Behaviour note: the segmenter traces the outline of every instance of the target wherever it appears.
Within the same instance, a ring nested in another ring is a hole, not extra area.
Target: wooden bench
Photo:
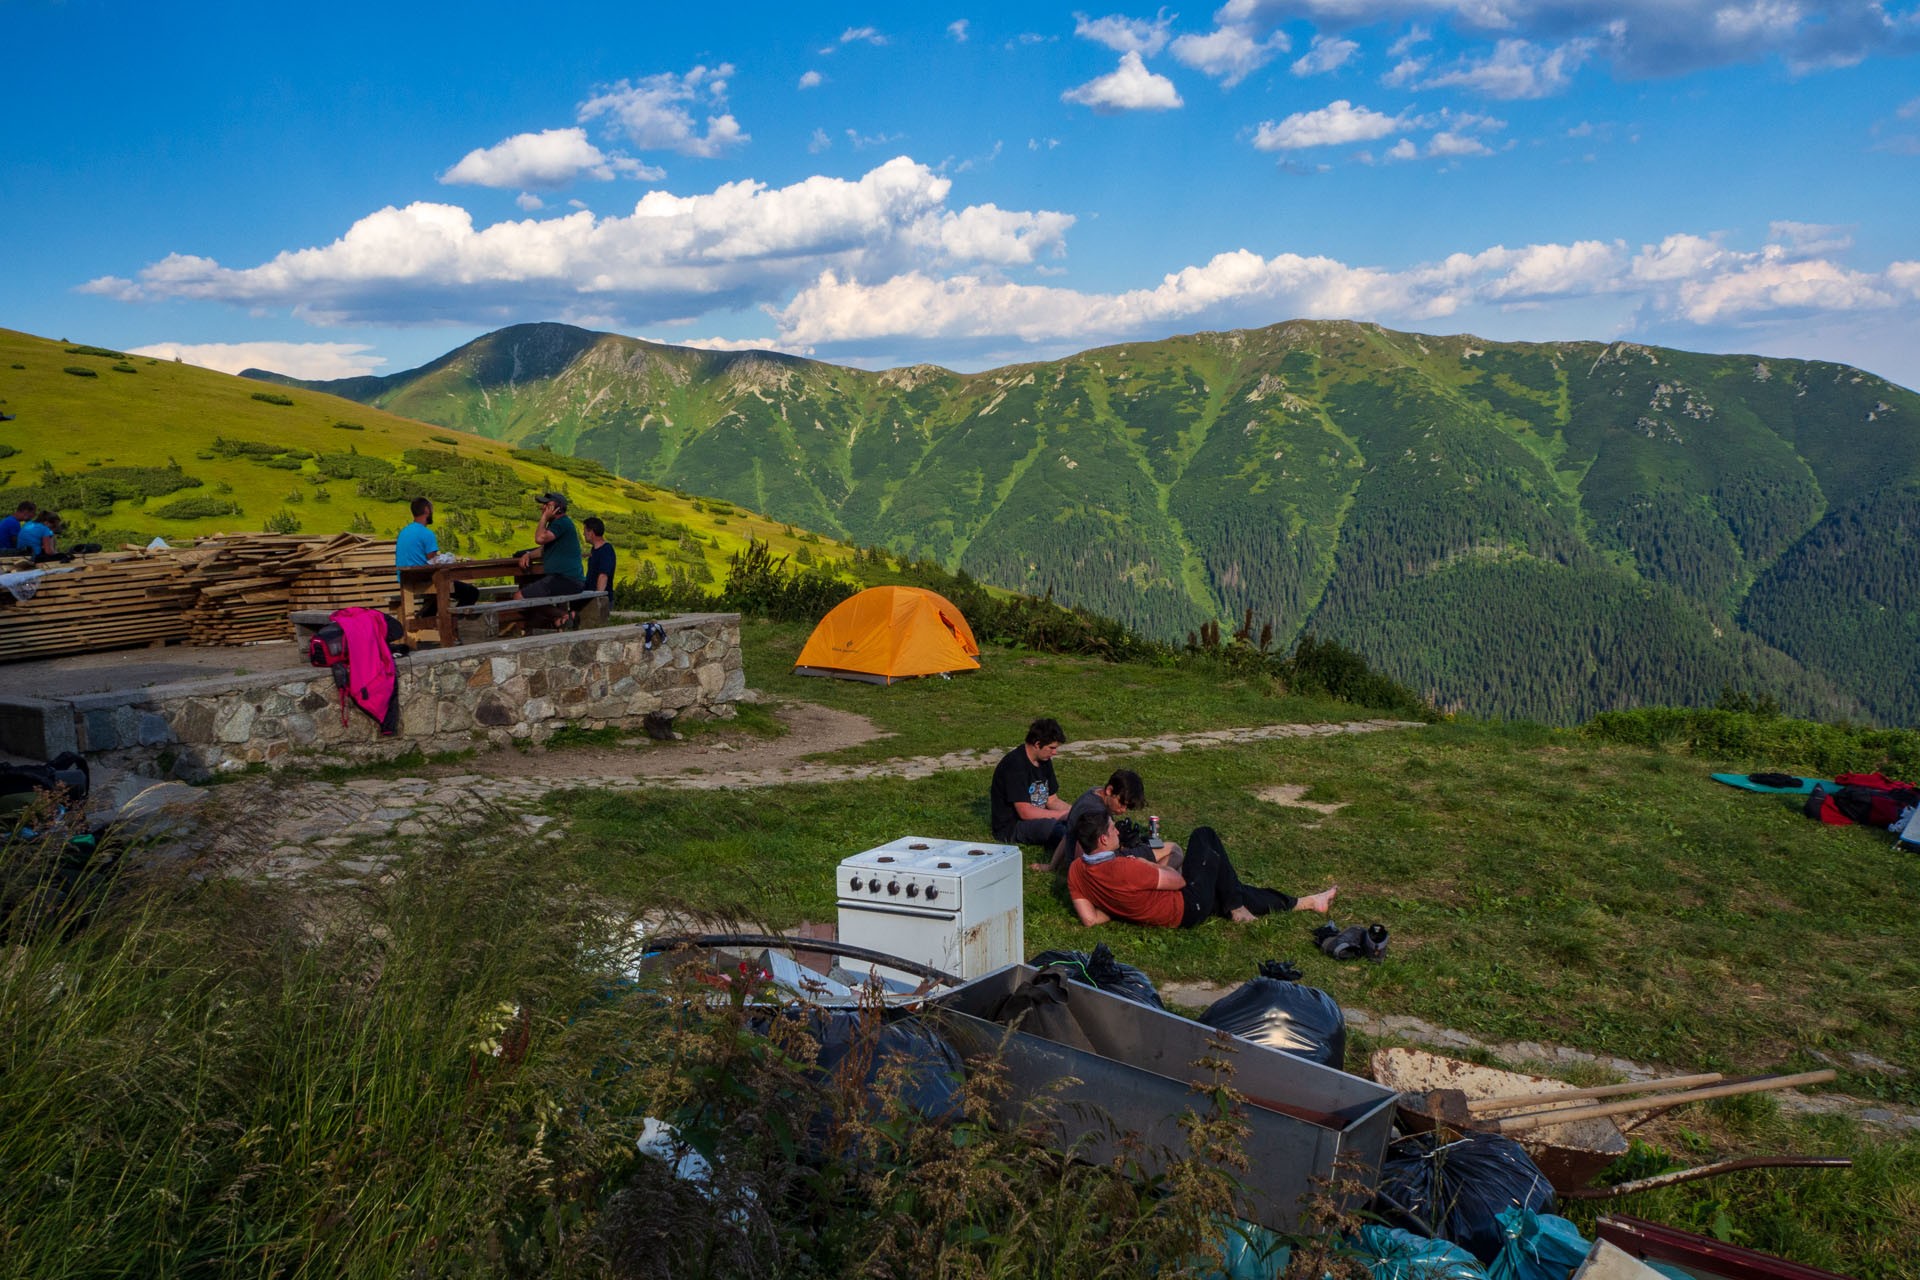
[[[451,611],[455,618],[475,618],[481,622],[484,634],[489,637],[500,635],[502,624],[530,611],[580,602],[599,601],[604,605],[607,596],[600,592],[585,591],[565,595],[496,600],[467,606],[455,606]],[[581,611],[584,621],[590,612],[584,604]],[[591,610],[596,617],[604,617],[604,610]]]

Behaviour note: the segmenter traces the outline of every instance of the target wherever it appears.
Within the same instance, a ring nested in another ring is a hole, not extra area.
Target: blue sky
[[[1054,356],[1110,342],[1330,316],[1499,339],[1610,339],[1843,360],[1920,387],[1920,0],[1240,0],[1187,10],[952,3],[945,6],[555,4],[188,6],[0,1],[0,46],[10,50],[0,233],[0,324],[55,337],[316,377],[403,370],[507,323],[552,319],[691,345],[770,346],[873,368],[927,360],[963,370]]]

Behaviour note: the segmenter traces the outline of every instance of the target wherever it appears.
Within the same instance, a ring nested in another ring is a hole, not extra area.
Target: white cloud
[[[1427,154],[1436,157],[1453,157],[1491,154],[1490,149],[1479,140],[1449,131],[1442,131],[1433,135],[1428,144]]]
[[[1319,109],[1290,115],[1279,122],[1264,122],[1259,126],[1253,141],[1255,148],[1264,151],[1292,150],[1318,146],[1343,144],[1380,138],[1406,126],[1401,116],[1389,116],[1341,99]]]
[[[779,189],[743,179],[691,197],[653,190],[638,201],[629,216],[598,218],[588,211],[476,227],[468,210],[427,202],[367,214],[330,245],[286,251],[255,267],[230,269],[204,257],[176,253],[148,266],[133,280],[105,277],[82,286],[82,291],[122,299],[200,299],[258,308],[284,307],[314,323],[501,323],[579,313],[619,314],[636,323],[656,323],[774,300],[829,269],[850,280],[882,277],[915,269],[982,264],[1017,267],[1060,252],[1074,217],[1058,212],[1003,210],[989,203],[953,210],[946,205],[953,183],[903,155],[852,181],[816,175]]]
[[[1223,88],[1231,88],[1290,47],[1290,42],[1284,31],[1274,30],[1265,41],[1255,41],[1252,27],[1237,25],[1224,25],[1209,33],[1181,35],[1172,41],[1170,52],[1175,59],[1184,65],[1220,80]]]
[[[810,137],[807,148],[809,153],[816,154],[830,149],[832,145],[832,139],[821,127],[815,127]]]
[[[1418,81],[1418,88],[1461,88],[1499,99],[1533,99],[1561,92],[1569,86],[1572,74],[1592,51],[1593,41],[1575,40],[1554,48],[1545,48],[1520,39],[1504,39],[1497,42],[1494,51],[1485,57],[1464,59],[1456,65]]]
[[[545,202],[537,195],[531,192],[523,191],[516,196],[515,203],[517,207],[524,211],[530,212],[537,211],[545,207]]]
[[[1895,116],[1903,120],[1920,118],[1920,97],[1916,97],[1904,103],[1896,109]]]
[[[1790,311],[1842,311],[1885,308],[1895,302],[1887,277],[1851,270],[1825,260],[1791,262],[1760,262],[1713,279],[1684,281],[1678,294],[1684,315],[1697,324],[1767,312]]]
[[[1395,58],[1403,57],[1416,47],[1432,40],[1431,30],[1419,25],[1413,25],[1390,45],[1387,51],[1389,56]]]
[[[857,151],[877,146],[884,146],[899,140],[905,135],[898,133],[888,134],[883,132],[873,135],[861,135],[856,130],[849,128],[845,132],[853,149]]]
[[[1214,15],[1218,23],[1306,19],[1322,30],[1344,30],[1417,18],[1444,22],[1461,35],[1543,42],[1585,38],[1625,77],[1666,76],[1716,66],[1778,58],[1795,75],[1854,64],[1870,56],[1910,53],[1920,41],[1920,16],[1908,5],[1891,5],[1882,0],[1228,0]],[[1428,34],[1417,26],[1393,46],[1390,56],[1403,56]]]
[[[851,27],[843,31],[837,42],[842,45],[857,42],[862,42],[877,46],[883,46],[889,43],[889,38],[870,25],[855,28]]]
[[[1416,159],[1419,153],[1417,145],[1408,139],[1402,138],[1384,154],[1388,160],[1401,161]]]
[[[743,351],[773,351],[796,355],[811,355],[811,349],[794,347],[774,338],[733,339],[717,337],[691,338],[677,338],[643,337],[642,340],[659,344],[704,350],[732,352]]]
[[[604,153],[587,139],[584,129],[573,127],[512,136],[488,148],[474,149],[438,178],[439,183],[450,185],[475,185],[494,188],[559,188],[584,178],[607,181],[621,174],[657,182],[665,173],[630,158]]]
[[[1776,220],[1769,223],[1769,240],[1797,255],[1808,255],[1850,248],[1853,240],[1846,227],[1838,225],[1809,223],[1789,220]]]
[[[1346,63],[1359,48],[1356,42],[1340,38],[1317,34],[1313,37],[1310,51],[1292,64],[1292,74],[1301,77],[1332,72]]]
[[[815,87],[824,82],[825,77],[817,70],[809,69],[800,76],[797,83],[797,88],[803,90]]]
[[[1061,144],[1058,139],[1049,137],[1044,139],[1036,138],[1030,138],[1027,145],[1030,151],[1038,151],[1042,149],[1053,150]]]
[[[1158,54],[1167,44],[1171,19],[1164,9],[1152,20],[1113,15],[1093,19],[1082,13],[1076,13],[1075,35],[1095,42],[1121,53],[1133,53],[1151,56]]]
[[[726,81],[735,73],[731,63],[711,68],[698,66],[681,76],[663,73],[632,82],[621,80],[578,107],[578,119],[583,122],[606,116],[635,146],[645,150],[669,150],[694,157],[712,158],[731,147],[751,140],[731,114],[726,112]],[[701,135],[687,104],[701,102],[721,114],[706,116],[706,132]]]
[[[950,38],[957,42],[963,43],[969,41],[969,19],[962,18],[949,23],[946,29]]]
[[[1089,106],[1098,113],[1109,114],[1132,110],[1163,110],[1182,107],[1184,103],[1170,80],[1146,69],[1139,53],[1131,51],[1123,54],[1115,71],[1061,93],[1061,101]]]
[[[386,358],[370,354],[372,348],[363,344],[260,341],[255,342],[187,344],[163,342],[129,349],[131,354],[157,359],[174,360],[234,375],[252,367],[306,380],[323,380],[371,374],[386,362]]]

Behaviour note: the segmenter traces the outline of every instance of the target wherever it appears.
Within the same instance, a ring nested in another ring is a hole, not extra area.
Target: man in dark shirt
[[[31,501],[22,501],[14,513],[0,520],[0,552],[11,553],[17,549],[21,530],[25,524],[34,520],[37,514],[37,505]]]
[[[1077,821],[1085,814],[1102,814],[1115,818],[1141,808],[1145,802],[1143,782],[1137,772],[1129,769],[1114,770],[1105,786],[1086,790],[1074,803],[1065,818],[1067,831],[1056,848],[1050,862],[1032,864],[1032,869],[1061,872],[1077,855],[1073,834]],[[1151,860],[1178,871],[1182,865],[1183,853],[1179,845],[1165,840],[1157,847],[1144,843],[1120,849],[1123,855]]]
[[[1049,849],[1055,848],[1066,832],[1065,818],[1070,806],[1059,797],[1059,786],[1051,761],[1064,742],[1064,735],[1057,721],[1044,717],[1031,723],[1024,744],[1007,753],[995,768],[989,795],[990,823],[995,839],[1004,843],[1041,845]]]
[[[615,547],[606,540],[604,522],[598,517],[590,517],[582,522],[589,548],[586,573],[586,590],[599,592],[610,596],[613,587],[616,561]]]

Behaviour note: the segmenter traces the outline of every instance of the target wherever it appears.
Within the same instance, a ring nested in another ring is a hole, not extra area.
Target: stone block
[[[310,716],[300,712],[294,712],[285,718],[285,725],[288,738],[295,744],[303,746],[310,745],[318,740],[318,731],[314,719]]]
[[[438,704],[435,717],[435,731],[441,733],[462,732],[471,728],[474,723],[474,716],[464,704],[449,699]]]
[[[660,691],[659,702],[662,709],[681,710],[695,705],[699,700],[700,695],[698,687],[694,685],[689,685]]]
[[[113,712],[109,708],[86,711],[82,718],[81,725],[83,734],[82,751],[91,752],[117,749],[120,745],[114,722]]]
[[[533,723],[552,718],[556,713],[557,708],[553,700],[546,697],[534,697],[527,700],[522,709],[522,722]]]
[[[402,700],[399,733],[409,739],[428,736],[435,730],[435,701],[419,697]]]
[[[519,666],[513,656],[494,656],[487,661],[493,683],[497,685],[504,683],[518,674]]]
[[[730,705],[740,700],[745,692],[746,686],[744,671],[736,665],[725,672],[725,678],[716,696],[717,700]]]
[[[662,707],[662,700],[658,695],[650,691],[643,690],[634,693],[626,699],[627,714],[631,716],[645,716],[659,711]]]
[[[548,693],[551,674],[549,670],[542,669],[529,673],[526,678],[526,692],[528,697],[542,697]]]
[[[481,697],[473,713],[473,718],[477,724],[488,727],[501,728],[514,724],[517,719],[513,709],[497,696],[490,694]]]
[[[549,691],[557,692],[581,687],[584,682],[584,675],[580,669],[572,667],[553,667],[546,674]]]
[[[710,699],[720,691],[725,679],[725,673],[719,662],[715,661],[699,666],[695,672],[697,684],[702,694]]]
[[[578,686],[561,691],[556,697],[565,715],[579,715],[579,709],[589,701],[587,689],[583,686]]]
[[[153,712],[141,712],[138,717],[135,734],[135,739],[141,747],[159,746],[172,740],[172,731],[165,717]]]
[[[202,699],[189,699],[183,704],[178,704],[168,713],[175,740],[190,743],[204,743],[212,740],[215,715],[215,704]]]
[[[566,658],[567,664],[577,668],[584,668],[595,660],[599,646],[594,641],[578,641],[566,647]]]
[[[627,696],[638,687],[638,682],[633,676],[627,675],[611,682],[606,690],[609,696],[622,697]]]
[[[597,701],[607,697],[609,683],[603,674],[591,676],[587,681],[585,686],[589,700]]]
[[[530,684],[531,677],[516,675],[498,686],[499,696],[510,705],[517,705],[524,702],[531,693]],[[539,677],[544,685],[545,673],[539,673]]]
[[[615,720],[628,714],[626,698],[609,697],[591,702],[588,707],[588,715],[599,721]]]
[[[299,710],[310,714],[322,711],[332,705],[336,699],[327,692],[315,686],[310,686],[309,691],[298,703]],[[332,688],[330,680],[327,689]]]
[[[258,710],[251,704],[237,699],[226,703],[216,712],[213,725],[213,736],[221,743],[237,744],[247,742]]]
[[[605,678],[611,685],[630,678],[633,673],[634,668],[631,660],[623,656],[621,659],[607,664],[605,671]]]
[[[470,690],[495,686],[500,682],[496,677],[496,665],[501,659],[494,659],[491,663],[478,666],[467,679],[466,687]]]

